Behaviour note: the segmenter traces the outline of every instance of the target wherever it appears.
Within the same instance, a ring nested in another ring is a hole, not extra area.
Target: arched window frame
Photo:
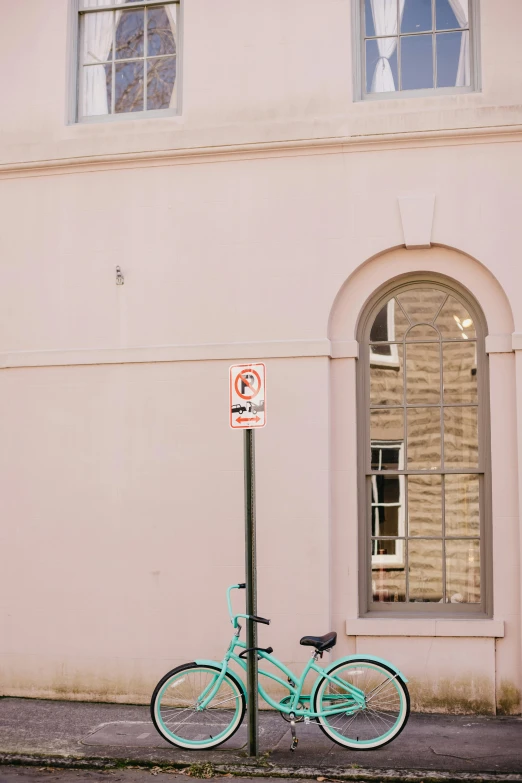
[[[386,617],[435,617],[480,619],[493,616],[492,579],[491,480],[489,394],[489,364],[485,346],[487,331],[486,319],[478,303],[470,293],[455,281],[435,274],[416,274],[394,279],[376,291],[366,303],[358,319],[357,338],[359,345],[359,358],[357,366],[358,475],[359,546],[359,616]],[[414,287],[436,288],[460,300],[472,317],[476,329],[477,369],[479,466],[477,471],[481,477],[479,501],[480,505],[480,554],[481,602],[475,604],[383,602],[373,602],[371,579],[371,495],[372,491],[370,429],[370,331],[375,316],[388,300]]]

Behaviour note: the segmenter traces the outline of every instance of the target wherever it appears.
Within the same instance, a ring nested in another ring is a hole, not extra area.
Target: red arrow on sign
[[[252,422],[256,422],[256,423],[260,421],[260,417],[256,416],[256,417],[247,418],[243,418],[239,417],[236,420],[237,423]]]

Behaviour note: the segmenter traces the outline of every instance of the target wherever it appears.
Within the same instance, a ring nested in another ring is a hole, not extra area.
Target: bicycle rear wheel
[[[230,739],[240,726],[246,709],[246,701],[241,684],[231,672],[227,672],[209,704],[202,710],[200,706],[203,701],[211,692],[217,682],[221,671],[219,667],[190,663],[178,667],[167,673],[155,688],[151,702],[151,715],[153,723],[160,734],[173,745],[187,749],[198,750],[215,747]]]
[[[406,685],[397,673],[383,664],[361,658],[342,662],[327,671],[328,675],[335,677],[335,683],[323,676],[315,693],[313,710],[318,713],[325,713],[317,719],[323,732],[330,738],[342,746],[358,750],[369,750],[384,746],[398,736],[404,727],[409,716],[410,708],[409,694]],[[365,700],[364,704],[357,703],[350,690],[351,685],[364,694]]]

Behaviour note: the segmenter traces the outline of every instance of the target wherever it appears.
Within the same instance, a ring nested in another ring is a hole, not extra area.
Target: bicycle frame
[[[350,683],[326,672],[324,668],[317,665],[314,654],[305,666],[301,675],[298,679],[293,672],[274,656],[259,649],[255,654],[273,665],[286,676],[286,680],[269,671],[259,669],[259,674],[277,682],[289,691],[290,699],[288,705],[277,702],[269,695],[260,683],[258,683],[258,693],[272,707],[286,714],[294,713],[295,717],[323,717],[339,713],[351,714],[365,707],[366,701],[364,692]],[[236,631],[221,663],[221,671],[207,686],[200,695],[197,709],[202,710],[211,702],[218,690],[229,668],[230,661],[236,662],[243,670],[247,670],[247,662],[235,652],[236,648],[246,649],[246,643],[239,639],[241,628],[238,622],[239,618],[250,619],[247,615],[241,614],[233,615],[229,593],[240,586],[235,585],[228,588],[227,595],[228,608],[232,623]],[[324,699],[335,704],[332,708],[318,712],[311,711],[310,696],[301,694],[307,675],[312,671],[345,690],[345,694],[330,694]],[[309,703],[307,708],[300,707],[299,703]]]

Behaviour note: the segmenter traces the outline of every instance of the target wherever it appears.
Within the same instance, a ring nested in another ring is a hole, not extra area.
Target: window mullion
[[[441,487],[442,539],[442,590],[443,604],[447,604],[446,587],[446,563],[445,518],[445,479],[444,475],[445,465],[444,442],[444,373],[443,350],[443,343],[439,336],[439,365],[440,387],[440,421],[441,435],[440,439],[441,449]]]
[[[433,87],[436,88],[438,83],[437,78],[437,69],[436,46],[436,31],[435,8],[435,0],[432,0],[432,51],[433,73]]]
[[[111,114],[114,115],[116,102],[115,103],[116,83],[115,79],[116,47],[116,11],[113,11],[113,37],[112,54],[111,77],[112,90],[111,91]]]
[[[143,92],[143,110],[146,111],[147,109],[147,85],[148,63],[147,56],[148,58],[148,35],[147,31],[148,21],[148,10],[145,6],[144,13],[144,44],[143,77],[144,81]]]
[[[401,56],[401,50],[400,25],[401,21],[400,6],[400,0],[397,0],[397,73],[398,83],[397,87],[399,91],[402,89]]]

